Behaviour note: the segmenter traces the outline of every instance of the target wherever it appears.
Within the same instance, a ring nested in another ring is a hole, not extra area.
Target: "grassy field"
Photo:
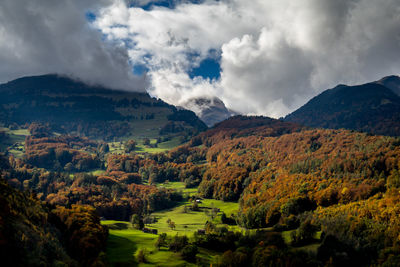
[[[182,192],[183,195],[192,196],[196,194],[197,194],[198,190],[197,188],[185,188],[185,184],[182,182],[170,182],[166,183],[163,183],[157,184],[157,187],[163,187],[169,189],[174,189],[180,192]]]
[[[185,234],[189,236],[193,235],[193,232],[204,228],[205,223],[208,221],[212,221],[217,224],[221,224],[220,216],[223,211],[227,215],[238,213],[239,205],[237,202],[225,202],[213,199],[203,199],[198,205],[201,211],[193,211],[189,209],[189,206],[193,204],[189,202],[184,202],[180,205],[171,209],[152,213],[158,221],[156,223],[148,225],[151,228],[158,229],[159,233],[176,234],[176,233]],[[185,195],[192,196],[197,194],[197,188],[185,188],[184,183],[180,182],[171,182],[164,184],[159,184],[156,186],[174,189],[181,192]],[[220,210],[214,220],[206,214],[206,210],[210,214],[212,208],[216,208]],[[173,230],[169,228],[167,221],[170,218],[176,224],[176,228]],[[231,230],[242,230],[237,226],[226,226]],[[185,211],[185,206],[187,207]]]
[[[134,151],[136,153],[158,153],[167,151],[172,149],[180,145],[181,143],[178,137],[175,137],[171,139],[171,140],[157,144],[157,147],[152,147],[144,145],[144,140],[143,138],[139,139],[134,138],[134,139],[137,143],[136,148]],[[124,145],[120,142],[111,142],[107,144],[109,144],[111,154],[112,153],[121,154],[125,153],[124,149],[125,149]],[[152,138],[154,139],[150,139],[150,144],[152,145],[156,144],[157,140],[157,139]]]
[[[147,137],[148,138],[157,138],[159,135],[160,130],[168,121],[167,117],[163,113],[165,112],[163,108],[160,109],[155,107],[150,107],[152,108],[142,108],[139,112],[143,114],[144,117],[147,114],[156,113],[154,119],[150,120],[136,120],[132,121],[133,127],[131,134],[136,137],[143,138]],[[133,110],[136,111],[137,113],[137,110]]]
[[[105,173],[105,170],[97,169],[99,170],[96,170],[89,172],[90,174],[98,176],[99,175],[101,175]]]
[[[107,258],[111,266],[196,266],[182,260],[180,254],[171,252],[164,248],[159,251],[154,246],[158,236],[133,229],[130,223],[118,221],[102,221],[102,224],[110,226],[110,233],[107,248]],[[223,210],[227,215],[238,212],[238,203],[225,202],[211,199],[204,199],[199,205],[200,211],[185,210],[184,207],[193,204],[188,202],[184,202],[174,208],[153,213],[151,214],[157,219],[156,223],[144,225],[145,227],[158,230],[158,234],[166,232],[168,236],[185,235],[192,239],[195,231],[199,229],[204,229],[205,222],[210,221],[221,226],[220,215]],[[212,262],[219,253],[200,248],[197,257],[202,259],[202,262]],[[315,253],[320,245],[318,241],[322,232],[317,232],[315,236],[316,242],[305,246],[292,248],[296,250],[302,250],[311,253]],[[195,194],[198,189],[185,189],[183,183],[175,182],[159,185],[157,185],[184,191],[182,192]],[[135,260],[135,256],[140,249],[144,249],[148,252],[147,257],[148,262],[139,264]],[[281,232],[286,244],[290,246],[292,241],[290,236],[291,232],[295,230]],[[205,210],[209,211],[213,208],[217,208],[221,210],[215,218],[213,218],[206,214]],[[238,226],[231,226],[225,225],[230,231],[244,231]],[[167,219],[170,219],[175,222],[176,228],[172,229],[168,226]]]
[[[158,236],[133,229],[130,223],[118,221],[112,221],[102,221],[102,224],[110,226],[110,233],[107,246],[107,258],[111,266],[123,265],[134,266],[195,266],[184,261],[178,253],[173,253],[165,249],[156,250],[154,245]],[[166,233],[170,236],[181,235],[185,235],[190,238],[193,237],[193,233],[199,229],[204,229],[204,226],[207,221],[212,221],[220,226],[220,215],[223,210],[228,215],[238,211],[238,203],[225,202],[216,200],[204,199],[199,205],[200,211],[192,211],[187,208],[186,212],[184,207],[193,204],[188,202],[182,202],[177,207],[167,210],[151,213],[158,221],[153,224],[147,224],[145,227],[158,230],[158,233]],[[159,184],[158,187],[172,188],[183,192],[184,194],[193,195],[197,193],[197,188],[188,189],[184,188],[184,183],[178,182],[171,182],[166,184]],[[146,264],[135,262],[135,256],[140,248],[148,250],[148,263]],[[212,261],[215,256],[220,254],[203,249],[199,249],[198,257],[205,261]],[[217,208],[221,211],[213,220],[210,216],[206,215],[205,210],[211,211],[212,208]],[[175,229],[170,229],[166,220],[171,219],[176,225]],[[237,226],[226,226],[231,230],[238,231],[242,230]]]
[[[139,230],[133,229],[130,223],[117,221],[102,221],[102,224],[110,227],[106,253],[108,262],[110,266],[196,266],[187,262],[182,260],[180,254],[169,251],[164,248],[157,250],[154,245],[159,235],[155,235],[143,232]],[[147,258],[148,262],[139,264],[135,259],[136,254],[141,249],[146,249],[148,253]]]
[[[148,227],[158,229],[158,233],[177,234],[183,234],[191,237],[193,233],[199,229],[204,229],[204,226],[207,221],[212,221],[217,224],[221,224],[220,217],[221,213],[224,212],[228,215],[238,212],[238,203],[226,202],[217,200],[205,199],[198,205],[201,211],[192,211],[189,207],[193,203],[185,202],[174,208],[167,210],[156,212],[151,214],[157,219],[157,222],[153,224],[149,224]],[[210,214],[212,208],[217,208],[221,210],[214,219],[211,216],[206,214],[206,210]],[[171,230],[167,222],[168,218],[175,222],[176,228]],[[230,226],[226,225],[227,228],[234,231],[241,230],[238,226]],[[185,211],[185,206],[187,207]]]
[[[25,137],[29,135],[29,131],[27,129],[23,129],[11,130],[8,128],[1,127],[0,130],[5,132],[7,136],[7,138],[4,142],[0,144],[0,151],[3,151],[8,150],[13,156],[17,158],[21,158],[23,155],[25,151],[24,145],[25,143]]]

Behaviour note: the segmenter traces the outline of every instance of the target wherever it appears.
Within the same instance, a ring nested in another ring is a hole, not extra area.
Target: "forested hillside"
[[[158,99],[152,98],[146,93],[131,92],[112,90],[97,86],[90,86],[80,82],[56,75],[45,75],[41,76],[25,77],[0,85],[0,122],[6,126],[22,125],[37,122],[44,124],[48,123],[53,131],[106,140],[125,137],[156,137],[167,134],[192,135],[207,128],[205,124],[191,111],[180,110]]]
[[[3,266],[53,266],[57,265],[80,266],[86,266],[94,264],[100,266],[104,264],[104,253],[108,231],[105,227],[101,226],[99,218],[92,207],[74,205],[67,208],[53,206],[38,200],[34,194],[24,194],[10,187],[4,180],[0,178],[0,251]]]
[[[391,76],[375,82],[354,86],[339,85],[332,89],[327,90],[312,99],[302,107],[285,117],[285,121],[293,122],[312,127],[336,129],[344,128],[376,134],[394,136],[400,136],[400,99],[398,87],[400,86],[400,82],[398,76]]]
[[[193,139],[191,145],[200,145],[195,148],[187,147],[189,154],[199,149],[199,153],[191,154],[191,158],[205,152],[207,164],[199,188],[200,195],[207,198],[213,198],[229,201],[239,201],[240,211],[235,219],[238,224],[246,228],[263,228],[272,226],[278,231],[285,231],[312,225],[323,233],[317,256],[321,262],[332,261],[335,265],[355,263],[363,265],[395,261],[398,250],[399,214],[398,216],[400,178],[399,174],[400,152],[400,141],[396,138],[370,135],[352,131],[303,129],[277,121],[260,118],[250,118],[234,117],[220,125]],[[292,238],[293,245],[303,245],[310,242],[310,237],[303,236],[295,231]],[[249,134],[252,130],[257,134]]]
[[[35,192],[38,199],[52,205],[52,212],[68,224],[67,217],[86,210],[75,205],[87,205],[93,207],[102,219],[127,221],[131,220],[134,226],[142,230],[145,224],[151,225],[152,229],[166,231],[163,225],[154,214],[170,213],[174,216],[192,216],[209,218],[204,231],[185,241],[181,247],[175,248],[177,240],[166,237],[161,246],[171,246],[169,250],[181,253],[179,259],[185,261],[184,246],[195,246],[201,249],[212,249],[217,255],[212,259],[197,258],[201,264],[213,264],[217,266],[228,266],[232,258],[239,258],[242,265],[274,264],[278,261],[295,266],[311,265],[316,266],[332,265],[337,266],[356,264],[366,266],[373,264],[399,264],[398,250],[400,225],[399,211],[400,205],[400,139],[392,137],[379,136],[347,130],[312,129],[288,122],[262,117],[235,116],[194,137],[187,143],[165,152],[149,154],[135,152],[135,141],[122,142],[126,153],[111,151],[108,143],[75,136],[53,134],[43,125],[33,124],[29,127],[30,135],[26,136],[24,156],[18,158],[13,156],[4,157],[1,175],[11,185],[19,189]],[[226,213],[212,206],[198,208],[202,200],[211,199],[239,204],[239,212]],[[183,231],[191,224],[179,225],[179,230],[175,230],[177,217],[167,219],[168,233]],[[187,260],[193,262],[199,252],[193,247],[188,248],[193,253]],[[181,183],[185,192],[175,190],[170,184]],[[230,228],[250,231],[248,236],[227,229]],[[175,213],[177,208],[183,208],[182,213]],[[279,253],[273,258],[269,253]]]

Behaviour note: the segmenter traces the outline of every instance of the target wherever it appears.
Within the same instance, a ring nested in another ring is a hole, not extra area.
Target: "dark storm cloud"
[[[93,0],[75,1],[33,0],[28,1],[18,0],[1,0],[0,8],[0,82],[5,82],[26,75],[35,75],[49,73],[56,73],[71,76],[93,84],[101,84],[115,89],[144,90],[145,83],[143,78],[133,76],[126,48],[118,42],[104,42],[102,33],[90,26],[85,15],[89,11],[96,12],[99,7],[107,6],[111,1],[97,1]]]

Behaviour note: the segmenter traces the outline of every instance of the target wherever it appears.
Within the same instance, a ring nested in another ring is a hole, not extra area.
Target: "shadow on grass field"
[[[135,260],[134,254],[137,249],[137,245],[132,241],[128,238],[115,234],[110,233],[107,242],[107,250],[106,252],[108,264],[110,266],[138,266],[138,264]]]
[[[24,145],[26,136],[30,135],[28,130],[26,129],[11,130],[8,128],[0,127],[0,131],[4,132],[6,134],[7,138],[0,143],[0,151],[4,151],[8,150],[8,152],[12,154],[14,157],[18,158],[22,158],[23,155],[25,151]]]
[[[165,249],[157,250],[155,247],[155,243],[158,237],[158,235],[143,232],[132,228],[131,224],[127,222],[107,220],[109,221],[102,221],[102,224],[109,226],[109,235],[107,243],[107,249],[106,251],[108,266],[195,266],[195,265],[188,263],[181,258],[180,254],[169,251]],[[136,260],[136,255],[141,248],[147,250],[146,263],[138,263]]]
[[[102,222],[103,225],[107,225],[110,233],[107,248],[107,258],[110,266],[197,266],[182,260],[179,253],[171,252],[164,248],[160,250],[155,249],[155,245],[158,235],[143,232],[132,228],[132,225],[128,222],[107,220]],[[222,211],[229,215],[238,211],[239,207],[238,203],[226,202],[210,199],[203,199],[198,205],[201,211],[193,211],[184,207],[194,204],[189,202],[183,202],[171,209],[156,212],[151,214],[158,220],[156,223],[146,225],[145,227],[159,230],[157,234],[166,233],[171,237],[178,235],[185,235],[192,238],[195,231],[199,229],[204,229],[206,221],[213,221],[216,225],[222,226],[220,216]],[[186,189],[183,182],[171,182],[164,184],[159,184],[156,186],[178,190],[187,195],[192,195],[197,193],[197,188]],[[204,262],[212,262],[213,258],[221,253],[219,253],[200,248],[197,257]],[[148,253],[147,255],[148,263],[137,263],[135,257],[140,249],[145,249]],[[211,209],[216,208],[220,210],[214,220],[204,212]],[[175,222],[176,228],[171,230],[167,222],[168,218]],[[236,231],[243,230],[237,226],[231,226],[225,225],[229,230]]]

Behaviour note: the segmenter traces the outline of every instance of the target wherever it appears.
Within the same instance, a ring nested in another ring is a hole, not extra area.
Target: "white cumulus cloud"
[[[208,1],[196,5],[186,1],[178,1],[175,8],[154,7],[150,10],[127,6],[124,1],[116,1],[112,6],[102,9],[95,25],[106,34],[110,40],[129,39],[128,49],[132,62],[147,65],[151,93],[173,104],[179,105],[194,96],[208,95],[220,97],[228,107],[246,114],[261,114],[277,117],[282,116],[300,106],[317,93],[341,83],[353,84],[371,81],[387,75],[400,73],[400,25],[400,6],[396,0],[375,1],[371,0],[307,0],[301,1],[285,0],[255,1],[235,0]],[[192,80],[187,73],[209,54],[210,50],[220,51],[221,77],[217,80],[211,80],[198,77]]]
[[[283,116],[300,106],[317,93],[341,83],[354,84],[377,80],[387,75],[400,74],[400,6],[397,0],[253,0],[198,0],[102,0],[64,1],[42,0],[2,0],[0,7],[0,83],[25,75],[52,73],[66,74],[87,82],[128,90],[143,90],[146,86],[149,93],[176,105],[181,105],[194,97],[215,96],[223,100],[229,108],[245,114],[261,114],[276,117]],[[222,70],[216,80],[188,75],[193,68],[198,67],[201,61],[209,57],[218,58]],[[170,3],[168,7],[154,5],[145,11],[141,6],[157,3]],[[84,17],[87,11],[95,13],[95,20],[91,23]],[[133,69],[146,70],[144,75],[139,77],[132,74]]]

